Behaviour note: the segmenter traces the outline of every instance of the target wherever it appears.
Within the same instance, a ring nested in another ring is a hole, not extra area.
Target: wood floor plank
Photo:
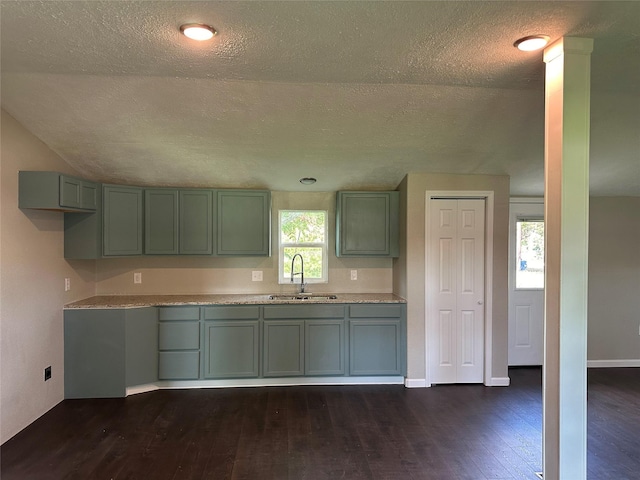
[[[489,388],[479,385],[438,386],[428,389],[408,389],[395,385],[274,387],[197,390],[163,390],[120,399],[66,400],[0,447],[0,475],[3,480],[125,480],[144,479],[165,480],[243,479],[258,480],[388,479],[429,480],[536,479],[535,472],[541,470],[542,416],[540,368],[510,369],[511,387]],[[588,480],[637,480],[640,463],[640,368],[588,370]]]

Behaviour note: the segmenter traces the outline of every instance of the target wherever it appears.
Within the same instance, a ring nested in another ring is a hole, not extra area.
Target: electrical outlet
[[[65,292],[71,290],[71,283],[70,278],[65,278],[64,280],[64,284]]]
[[[353,280],[357,280],[358,276],[357,274],[357,270],[351,270],[350,273],[350,278],[353,282]]]
[[[141,272],[135,272],[134,275],[134,284],[141,284],[142,282],[142,276]]]
[[[51,366],[49,366],[44,369],[44,380],[46,381],[50,379],[52,375]]]
[[[256,282],[263,281],[263,272],[261,271],[252,271],[252,281]]]

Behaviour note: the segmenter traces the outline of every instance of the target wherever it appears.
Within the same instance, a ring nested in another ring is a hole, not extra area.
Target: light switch
[[[65,278],[64,281],[65,291],[70,291],[71,289],[71,285],[70,278]]]
[[[142,279],[141,272],[135,272],[134,275],[134,284],[140,284],[142,283]]]
[[[351,270],[350,272],[350,276],[351,280],[357,280],[357,270]]]

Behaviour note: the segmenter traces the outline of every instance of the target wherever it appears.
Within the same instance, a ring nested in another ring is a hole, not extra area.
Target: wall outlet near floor
[[[51,379],[52,373],[51,368],[53,367],[49,366],[44,369],[44,380],[46,381],[50,379]]]
[[[142,282],[142,276],[141,272],[135,272],[134,275],[134,284],[141,284]]]
[[[65,292],[70,291],[71,289],[71,283],[70,278],[65,278],[64,280],[64,284]]]
[[[263,271],[252,271],[252,281],[263,281]]]
[[[358,274],[357,270],[351,270],[350,273],[350,279],[353,280],[357,280],[358,276]]]

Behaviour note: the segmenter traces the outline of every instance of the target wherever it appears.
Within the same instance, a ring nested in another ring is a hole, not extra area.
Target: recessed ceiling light
[[[531,35],[518,39],[513,45],[522,51],[533,51],[538,50],[544,47],[549,43],[550,37],[545,35]]]
[[[310,185],[316,183],[316,178],[310,177],[304,177],[299,180],[301,184],[308,185]]]
[[[211,39],[216,33],[215,29],[209,25],[201,24],[197,24],[185,24],[180,26],[180,30],[185,36],[194,40],[203,41]]]

